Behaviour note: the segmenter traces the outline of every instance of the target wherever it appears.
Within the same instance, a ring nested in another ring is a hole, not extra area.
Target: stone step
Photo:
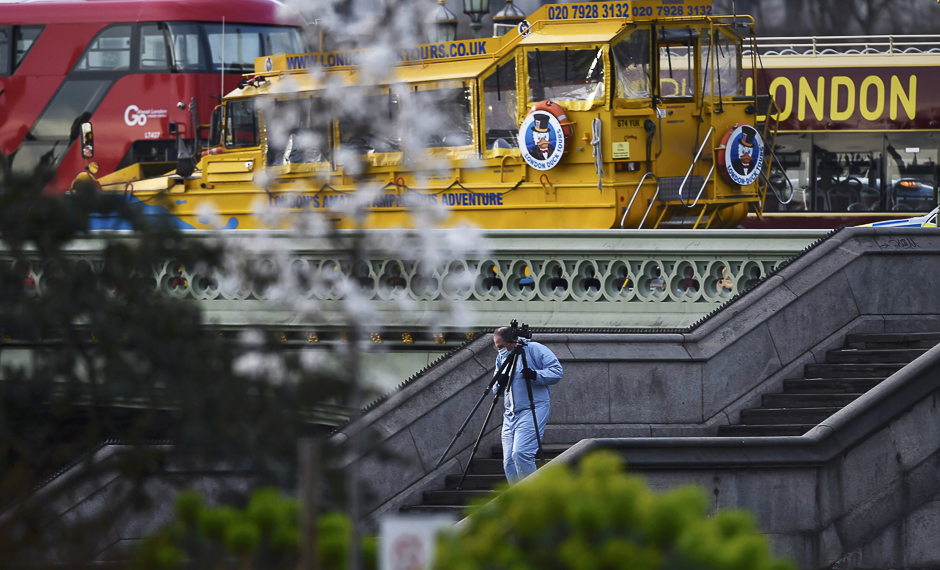
[[[803,435],[817,424],[781,424],[759,425],[738,425],[719,426],[718,432],[718,436],[725,437],[750,437],[773,436],[796,436]]]
[[[399,512],[405,513],[424,514],[446,514],[451,515],[458,519],[464,518],[467,508],[465,505],[433,505],[419,504],[417,505],[409,505],[400,507]]]
[[[861,393],[821,394],[805,393],[774,393],[762,395],[762,404],[763,408],[800,408],[843,407],[862,395]]]
[[[433,490],[423,492],[423,504],[430,505],[465,505],[476,499],[491,496],[492,490]]]
[[[885,349],[840,349],[827,351],[826,358],[826,363],[857,363],[861,364],[884,363],[909,363],[927,351],[929,348],[887,348]]]
[[[574,444],[542,444],[542,454],[545,459],[550,459],[558,456],[572,446]],[[498,444],[491,446],[491,454],[492,458],[502,459],[502,446]]]
[[[889,333],[855,334],[847,335],[845,343],[846,348],[868,349],[887,348],[931,348],[940,342],[940,332],[931,332],[929,333]]]
[[[470,469],[468,470],[468,474],[479,475],[500,475],[504,474],[502,459],[486,458],[474,458],[470,465]]]
[[[822,364],[815,363],[804,365],[804,378],[886,378],[901,369],[906,364],[896,363],[864,364],[842,363],[828,363]]]
[[[880,383],[885,378],[839,378],[835,379],[819,378],[808,378],[804,379],[793,379],[783,380],[784,393],[797,393],[806,394],[863,393]]]
[[[498,485],[506,482],[505,474],[475,475],[468,474],[463,484],[462,489],[469,490],[492,490]],[[445,479],[445,487],[449,490],[456,490],[457,486],[460,482],[462,474],[447,475]]]
[[[792,424],[817,424],[823,421],[841,409],[841,407],[815,407],[813,408],[759,408],[742,410],[740,416],[740,424],[751,425]]]

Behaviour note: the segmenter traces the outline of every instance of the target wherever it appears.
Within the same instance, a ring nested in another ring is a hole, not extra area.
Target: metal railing
[[[824,55],[901,54],[940,54],[940,35],[873,35],[851,36],[806,36],[784,37],[765,37],[757,39],[757,49],[762,56],[793,55],[819,56]],[[750,55],[750,50],[745,50],[745,54]]]

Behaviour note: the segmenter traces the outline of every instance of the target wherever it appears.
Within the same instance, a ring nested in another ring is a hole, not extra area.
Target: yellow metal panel
[[[541,25],[527,37],[521,41],[520,45],[528,46],[554,44],[601,43],[608,42],[626,26],[625,21],[586,20],[573,23],[568,21],[562,22],[548,22]]]
[[[474,78],[491,66],[495,64],[495,59],[486,59],[466,60],[450,62],[436,62],[423,65],[416,64],[399,66],[395,70],[395,75],[398,80],[406,82],[439,81]]]
[[[210,162],[207,167],[209,173],[242,173],[251,171],[253,166],[253,161],[249,159],[250,160],[228,161],[218,161],[218,160]]]

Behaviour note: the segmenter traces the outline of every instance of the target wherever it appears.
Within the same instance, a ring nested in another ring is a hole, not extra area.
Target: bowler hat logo
[[[273,62],[271,58],[267,57],[265,60],[264,64],[266,72],[271,72],[273,69]]]
[[[727,144],[725,165],[729,176],[734,183],[744,186],[751,184],[756,181],[761,171],[764,155],[764,143],[758,131],[750,125],[740,125],[731,132]]]
[[[522,155],[527,164],[538,170],[548,170],[557,165],[564,153],[564,134],[561,124],[555,116],[545,112],[537,111],[527,116],[520,127],[519,135],[519,146],[523,151]]]

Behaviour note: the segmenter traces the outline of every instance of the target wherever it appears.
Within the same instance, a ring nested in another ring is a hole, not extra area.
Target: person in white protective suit
[[[502,426],[502,442],[504,471],[509,482],[513,483],[536,471],[535,458],[538,448],[523,368],[523,362],[521,356],[513,369],[513,378],[509,388],[504,395],[505,408]],[[556,356],[546,347],[536,342],[528,341],[524,349],[528,366],[527,376],[531,384],[540,440],[543,436],[550,410],[550,387],[562,379],[563,369]],[[494,343],[498,353],[496,360],[497,371],[519,342],[512,335],[510,327],[502,327],[494,332]]]

